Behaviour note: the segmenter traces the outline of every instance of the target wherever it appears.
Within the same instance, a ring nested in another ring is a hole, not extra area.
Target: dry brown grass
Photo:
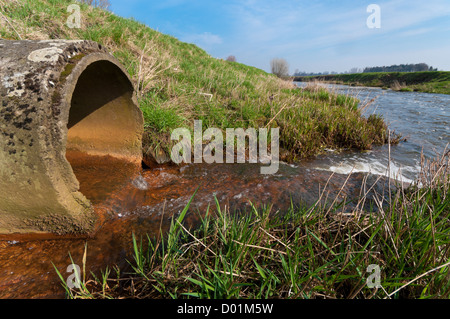
[[[392,90],[399,91],[405,88],[406,88],[406,83],[402,82],[401,84],[398,80],[394,80],[390,87]]]

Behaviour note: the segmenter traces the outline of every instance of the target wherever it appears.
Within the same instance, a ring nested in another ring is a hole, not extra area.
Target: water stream
[[[347,152],[338,154],[332,151],[315,159],[293,164],[282,164],[277,174],[264,176],[260,174],[260,167],[255,164],[192,164],[179,167],[168,165],[146,170],[137,171],[123,163],[97,158],[71,164],[80,182],[81,190],[93,203],[99,218],[96,232],[89,237],[57,236],[49,234],[29,235],[0,235],[0,298],[45,298],[64,297],[64,291],[55,271],[54,266],[67,278],[70,274],[65,271],[70,262],[69,252],[75,263],[82,266],[82,257],[87,243],[87,271],[97,272],[107,266],[127,267],[126,259],[130,260],[131,234],[158,236],[160,231],[166,231],[172,217],[180,213],[196,190],[198,190],[186,219],[187,226],[194,226],[209,206],[214,207],[214,196],[224,208],[245,213],[251,209],[250,202],[260,205],[272,205],[272,212],[283,211],[291,205],[311,205],[316,201],[326,185],[331,199],[339,193],[339,198],[358,198],[365,182],[369,185],[375,181],[377,175],[387,175],[388,148],[384,146],[375,148],[369,152]],[[335,86],[336,90],[356,95],[363,101],[379,96],[368,111],[383,114],[391,128],[408,137],[408,141],[391,148],[391,173],[406,181],[414,179],[418,173],[421,149],[429,159],[443,150],[449,141],[450,111],[450,96],[444,95],[384,91],[378,89]],[[375,174],[365,181],[367,171]],[[383,192],[383,183],[380,184],[378,191]],[[356,172],[347,180],[347,173]],[[345,184],[343,191],[338,190]]]
[[[359,98],[362,105],[374,99],[365,112],[366,117],[372,113],[381,114],[388,124],[390,130],[400,133],[408,141],[392,147],[389,155],[389,146],[375,147],[369,152],[347,152],[338,154],[331,151],[324,156],[319,156],[313,164],[314,168],[329,170],[344,174],[352,172],[369,172],[374,174],[387,175],[405,182],[410,182],[416,179],[420,169],[421,156],[422,150],[425,158],[430,159],[442,154],[450,141],[450,95],[422,93],[416,92],[398,92],[390,90],[383,90],[379,88],[355,87],[328,84],[330,85],[323,85],[343,94],[348,94]],[[297,82],[298,87],[304,87],[307,83]],[[388,165],[390,157],[390,172],[388,172]]]

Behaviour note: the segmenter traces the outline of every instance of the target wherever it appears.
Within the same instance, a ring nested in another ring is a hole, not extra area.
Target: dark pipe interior
[[[68,124],[67,152],[78,152],[99,155],[109,155],[119,157],[127,154],[135,141],[139,125],[136,113],[136,107],[132,101],[133,91],[132,85],[120,68],[108,61],[98,61],[88,66],[78,79],[72,98]]]
[[[88,66],[79,78],[75,90],[73,94],[68,125],[69,130],[84,119],[101,108],[106,106],[112,101],[124,95],[128,92],[133,92],[133,88],[120,69],[109,61],[98,61]]]
[[[132,100],[133,88],[125,74],[114,64],[108,61],[98,61],[88,66],[78,79],[72,98],[68,124],[68,134],[66,150],[66,156],[80,185],[80,192],[95,204],[104,201],[118,188],[127,183],[136,171],[136,165],[126,158],[130,148],[134,147],[139,129],[142,124],[137,116],[136,107]]]

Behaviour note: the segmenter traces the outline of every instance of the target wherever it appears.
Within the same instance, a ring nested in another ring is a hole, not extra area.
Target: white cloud
[[[197,34],[189,34],[182,37],[182,41],[186,42],[193,43],[205,49],[209,48],[215,45],[222,44],[223,42],[222,38],[218,35],[213,34],[209,32],[203,32],[205,33]]]
[[[421,28],[417,29],[409,30],[399,33],[399,36],[409,37],[410,36],[415,36],[429,33],[434,31],[434,28]]]

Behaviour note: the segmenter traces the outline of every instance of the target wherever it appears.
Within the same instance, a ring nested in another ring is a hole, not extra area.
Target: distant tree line
[[[343,72],[339,73],[335,71],[330,71],[318,72],[313,72],[307,73],[309,72],[299,71],[297,68],[293,75],[294,76],[315,76],[328,75],[343,74],[347,74],[362,73],[363,71],[363,69],[355,67],[353,68],[352,68],[348,71]]]
[[[294,72],[293,76],[317,76],[339,74],[352,74],[359,73],[382,72],[408,72],[431,71],[438,71],[438,69],[431,66],[429,66],[425,63],[421,63],[417,64],[405,64],[388,66],[376,67],[367,67],[363,69],[354,67],[347,71],[339,73],[334,71],[328,72],[330,71],[318,72],[307,72],[299,71],[298,69]]]
[[[377,67],[366,67],[363,71],[363,73],[378,72],[410,72],[431,71],[437,71],[437,68],[433,68],[432,66],[429,66],[425,63],[421,63],[417,64],[404,64],[387,66]]]

